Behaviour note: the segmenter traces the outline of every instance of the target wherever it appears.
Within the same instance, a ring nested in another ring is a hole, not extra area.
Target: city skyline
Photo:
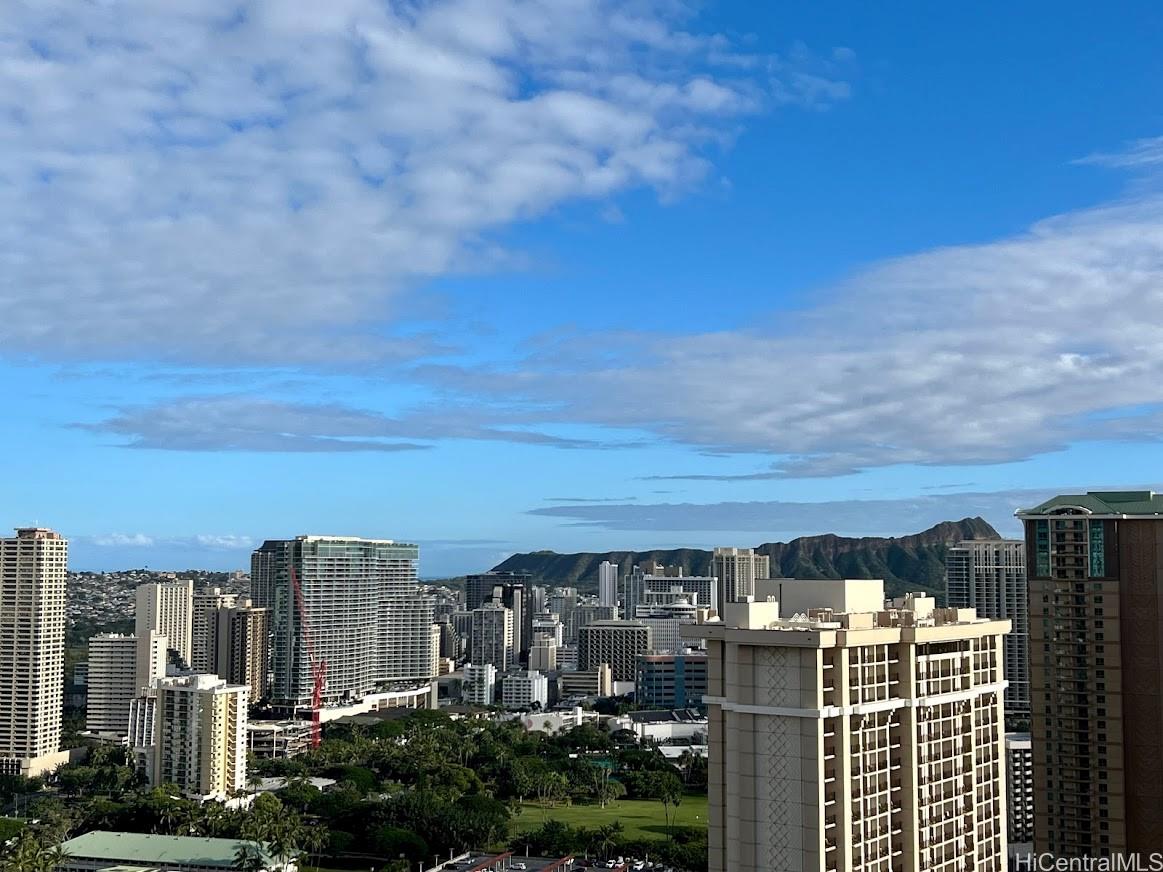
[[[1063,490],[1146,487],[1160,432],[1163,302],[1163,130],[1151,115],[1163,14],[1149,5],[1095,17],[1083,4],[1025,4],[1000,18],[980,8],[885,10],[723,2],[696,14],[664,1],[621,10],[602,0],[522,6],[513,0],[427,2],[410,18],[367,0],[333,11],[265,0],[224,21],[197,4],[95,6],[60,16],[54,2],[18,6],[0,25],[0,41],[14,61],[0,69],[0,137],[9,223],[0,230],[0,368],[8,409],[0,446],[24,459],[7,482],[2,526],[48,524],[70,536],[76,568],[239,568],[264,538],[312,533],[394,537],[422,545],[429,578],[486,569],[513,551],[740,544],[812,534],[901,534],[977,513],[1017,536],[1012,510]]]

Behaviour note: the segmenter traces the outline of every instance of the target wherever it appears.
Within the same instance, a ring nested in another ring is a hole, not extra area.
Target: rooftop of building
[[[694,709],[677,709],[673,710],[654,710],[636,711],[628,713],[629,720],[640,724],[673,722],[680,723],[699,723],[707,721],[706,715]]]
[[[1056,496],[1030,509],[1019,509],[1015,514],[1020,517],[1081,513],[1081,514],[1119,517],[1138,516],[1153,517],[1163,515],[1163,494],[1157,494],[1149,490],[1139,491],[1091,491],[1084,494],[1065,494]]]
[[[71,858],[116,861],[130,860],[151,865],[185,865],[220,866],[225,869],[232,869],[237,851],[243,840],[100,831],[93,831],[66,841],[61,847]]]

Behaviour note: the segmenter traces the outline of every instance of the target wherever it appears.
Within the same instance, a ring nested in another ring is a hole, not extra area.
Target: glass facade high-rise
[[[325,704],[361,699],[385,682],[428,678],[436,673],[431,658],[432,605],[418,609],[418,546],[401,542],[351,537],[302,536],[288,540],[269,540],[252,554],[252,597],[255,606],[268,609],[271,628],[271,699],[279,704],[306,705],[311,701],[313,681],[305,636],[290,579],[290,568],[294,566],[301,589],[317,660],[326,660]],[[422,639],[414,631],[418,623],[423,624]],[[402,649],[410,654],[401,660]]]

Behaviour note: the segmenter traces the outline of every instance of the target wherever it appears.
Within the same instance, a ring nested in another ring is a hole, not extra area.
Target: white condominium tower
[[[606,606],[618,606],[618,582],[619,568],[618,564],[603,560],[599,567],[598,576],[599,605]]]
[[[1029,717],[1031,712],[1029,648],[1029,613],[1025,542],[1021,540],[966,540],[949,549],[946,555],[946,586],[947,606],[974,608],[979,616],[1011,620],[1012,631],[1005,639],[1004,671],[1008,685],[1005,698],[1007,714]]]
[[[207,674],[216,672],[214,667],[217,649],[218,610],[233,607],[238,599],[236,594],[222,592],[220,588],[212,587],[193,593],[192,599],[191,634],[191,658],[189,664],[195,673]]]
[[[63,700],[66,584],[68,544],[60,534],[45,528],[21,528],[13,538],[0,538],[0,774],[37,774],[56,765],[53,756],[59,751]]]
[[[166,636],[170,649],[176,651],[186,665],[190,665],[192,658],[192,616],[193,582],[189,580],[174,580],[163,582],[153,582],[140,585],[136,591],[136,607],[135,636],[146,639],[152,630]]]
[[[770,578],[770,558],[765,555],[756,554],[752,548],[719,547],[714,549],[712,556],[712,575],[718,579],[719,603],[699,603],[715,607],[722,615],[724,603],[741,601],[745,597],[755,595],[755,580]]]
[[[327,662],[324,702],[330,704],[361,698],[385,682],[406,679],[425,679],[435,674],[435,664],[431,664],[431,629],[425,630],[422,644],[416,626],[426,620],[431,624],[431,611],[416,606],[418,546],[390,540],[307,535],[288,540],[269,540],[252,554],[251,594],[255,605],[268,609],[272,632],[272,700],[283,705],[309,705],[314,685],[305,635],[291,582],[292,566],[300,586],[316,658]]]
[[[205,800],[225,800],[246,789],[246,736],[248,687],[228,684],[214,675],[191,675],[159,680],[156,684],[156,701],[152,756],[151,778],[154,785],[174,784],[188,797]]]
[[[709,708],[709,869],[713,872],[845,872],[861,870],[884,872],[1003,872],[1006,867],[1006,806],[1002,660],[1007,621],[978,618],[972,609],[935,608],[933,598],[913,594],[885,604],[881,580],[782,580],[761,585],[766,601],[729,604],[723,621],[684,628],[684,635],[706,637],[710,662],[706,703]]]

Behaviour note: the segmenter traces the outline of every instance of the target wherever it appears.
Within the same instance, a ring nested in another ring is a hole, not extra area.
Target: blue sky
[[[1163,423],[1163,10],[1145,2],[1097,12],[1092,4],[686,4],[664,0],[454,0],[410,3],[257,1],[241,4],[11,3],[0,20],[0,370],[6,409],[1,428],[0,525],[51,524],[72,538],[74,567],[244,567],[254,543],[304,532],[354,533],[420,541],[424,576],[485,569],[515,550],[751,544],[819,532],[880,535],[912,532],[939,520],[980,514],[1011,533],[1013,508],[1069,488],[1156,483]]]

